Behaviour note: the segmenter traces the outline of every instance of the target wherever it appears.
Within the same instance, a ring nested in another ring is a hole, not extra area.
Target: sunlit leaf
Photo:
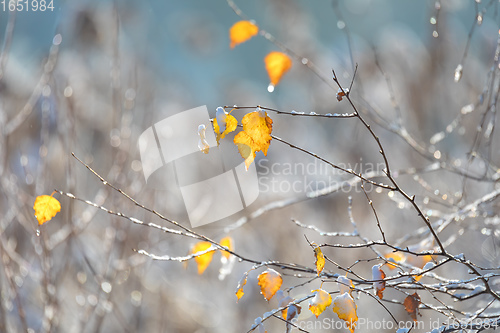
[[[412,295],[410,295],[405,298],[404,302],[405,310],[410,314],[411,318],[415,321],[417,321],[418,308],[420,303],[420,298],[419,296],[416,292]]]
[[[372,279],[377,281],[373,283],[376,295],[381,299],[383,298],[383,292],[385,289],[385,281],[382,280],[386,277],[385,272],[380,269],[382,265],[378,264],[380,265],[374,265],[372,268]]]
[[[61,206],[58,200],[48,195],[41,195],[36,198],[33,208],[35,211],[35,216],[38,220],[38,224],[41,225],[50,220],[61,210]]]
[[[344,320],[351,333],[355,330],[358,319],[356,311],[357,310],[357,306],[354,301],[354,300],[348,293],[344,293],[344,294],[337,296],[334,300],[333,312],[334,312],[338,315],[339,319]]]
[[[234,247],[233,240],[231,237],[227,236],[220,240],[220,245],[225,247],[229,249],[230,251],[234,251]],[[231,255],[230,253],[226,251],[222,251],[222,255],[228,260]]]
[[[270,88],[271,86],[270,93],[274,88],[280,81],[282,77],[292,66],[292,61],[290,57],[284,53],[275,51],[273,51],[266,56],[264,60],[267,72],[269,76],[270,80]]]
[[[386,264],[389,269],[391,270],[395,269],[398,265],[398,263],[403,263],[404,261],[405,263],[406,257],[403,253],[399,252],[392,252],[385,255],[383,256],[390,261]]]
[[[266,155],[271,140],[272,124],[273,122],[271,118],[267,116],[266,112],[259,108],[255,111],[247,114],[242,118],[243,131],[242,131],[236,135],[233,141],[237,146],[241,156],[245,159],[245,165],[247,170],[255,158],[256,152],[261,151]]]
[[[230,43],[230,47],[233,48],[237,45],[246,41],[258,33],[259,29],[257,25],[249,21],[244,20],[235,23],[230,29],[229,32]]]
[[[263,294],[267,301],[269,301],[280,288],[283,281],[281,276],[278,272],[274,270],[269,268],[258,276],[258,284],[261,288],[261,293]]]
[[[237,120],[233,116],[226,112],[222,107],[218,107],[216,112],[216,116],[213,120],[213,124],[214,130],[216,134],[216,139],[218,146],[220,141],[228,134],[234,131],[237,127]]]
[[[237,297],[238,301],[244,294],[243,288],[245,284],[246,286],[247,281],[248,273],[245,273],[238,283],[237,289],[235,293]]]
[[[317,317],[329,306],[330,306],[332,302],[332,298],[330,294],[324,290],[322,289],[318,289],[311,292],[315,293],[315,295],[310,301],[309,308],[312,313]]]
[[[320,247],[315,243],[313,242],[312,244],[314,248],[314,253],[316,261],[315,262],[316,267],[317,271],[317,275],[320,276],[325,264],[325,259]]]
[[[212,260],[215,250],[213,250],[206,253],[199,255],[195,256],[195,260],[198,266],[198,274],[203,274],[203,273],[209,265]],[[192,248],[190,252],[190,253],[195,255],[200,252],[207,251],[212,245],[210,242],[203,241],[196,243]]]

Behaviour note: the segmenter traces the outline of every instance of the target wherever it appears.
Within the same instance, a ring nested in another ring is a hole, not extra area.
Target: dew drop
[[[345,22],[341,20],[340,19],[337,23],[337,24],[338,29],[342,29],[341,30],[345,28]]]
[[[275,86],[273,84],[269,84],[268,88],[267,89],[269,93],[272,93],[274,90]]]
[[[481,25],[483,21],[483,17],[482,13],[478,13],[477,18],[477,24],[480,25]]]
[[[36,236],[40,236],[40,229],[37,229],[36,232]]]
[[[438,38],[439,37],[439,33],[435,30],[432,32],[432,36],[435,38]]]
[[[430,19],[430,23],[433,25],[434,25],[438,22],[437,21],[435,17],[431,17]]]

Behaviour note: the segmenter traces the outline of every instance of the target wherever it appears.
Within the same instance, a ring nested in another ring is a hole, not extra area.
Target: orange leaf
[[[238,283],[237,289],[235,293],[237,297],[238,301],[244,295],[243,286],[246,285],[247,281],[247,279],[248,273],[245,273],[243,277],[242,277]]]
[[[400,263],[405,262],[406,258],[404,254],[400,252],[392,252],[385,255],[383,256],[390,261],[390,262],[386,264],[390,270],[396,269],[395,268],[399,265],[396,263]]]
[[[228,236],[227,236],[220,240],[220,245],[225,247],[232,251],[234,250],[234,247],[232,238]],[[222,255],[228,260],[231,254],[230,253],[226,251],[222,251]]]
[[[261,293],[263,294],[267,301],[269,301],[280,288],[283,281],[281,275],[276,271],[272,269],[269,269],[262,273],[258,277],[258,284],[261,288]]]
[[[383,298],[383,292],[385,289],[385,281],[382,280],[386,277],[386,276],[384,272],[379,268],[383,265],[380,264],[378,265],[374,265],[372,268],[372,279],[375,280],[380,280],[373,283],[375,291],[377,296],[381,299]]]
[[[249,113],[244,116],[242,120],[243,130],[235,136],[233,141],[237,146],[240,154],[245,160],[245,165],[247,170],[255,158],[256,152],[261,151],[266,155],[271,140],[272,124],[273,122],[271,118],[267,116],[267,113],[259,108],[257,110]]]
[[[203,273],[209,265],[212,260],[215,250],[213,250],[206,253],[199,255],[195,256],[195,260],[198,266],[198,274],[203,274]],[[209,242],[203,241],[196,243],[191,250],[190,253],[195,255],[200,252],[206,251],[213,245]]]
[[[39,225],[41,225],[48,221],[53,217],[61,210],[61,206],[58,200],[48,195],[41,195],[36,198],[33,208],[35,211],[35,217],[37,218]]]
[[[291,58],[287,55],[281,52],[273,51],[266,56],[264,60],[265,64],[270,80],[270,85],[268,89],[271,93],[274,89],[274,88],[279,82],[281,78],[292,66],[292,62]]]
[[[406,297],[404,301],[404,305],[406,310],[410,315],[414,321],[417,321],[418,307],[420,303],[420,298],[419,296],[416,292],[412,295],[410,295]]]
[[[325,264],[325,259],[320,247],[316,244],[313,242],[312,244],[314,248],[315,257],[316,259],[315,263],[317,271],[317,275],[320,276]]]
[[[216,139],[218,146],[220,141],[228,134],[234,131],[237,127],[237,120],[233,116],[226,112],[222,107],[218,107],[216,112],[216,116],[213,120],[213,124],[214,130],[216,134]],[[220,131],[222,127],[222,132]]]
[[[337,296],[334,300],[334,304],[333,311],[337,314],[339,318],[345,321],[347,326],[352,333],[354,332],[358,318],[356,313],[357,307],[353,298],[347,293]]]
[[[317,319],[318,317],[327,307],[331,305],[332,301],[332,297],[329,293],[322,289],[317,289],[319,290],[315,290],[311,291],[316,294],[315,295],[310,302],[309,307],[309,308],[314,315],[315,315]]]
[[[257,34],[259,30],[257,25],[249,21],[244,20],[235,23],[230,29],[229,31],[230,43],[230,47],[233,48],[237,45],[246,41]]]

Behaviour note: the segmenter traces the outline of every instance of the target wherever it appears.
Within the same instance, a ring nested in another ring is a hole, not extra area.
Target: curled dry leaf
[[[343,88],[343,90],[340,88],[339,87],[337,94],[337,99],[338,101],[342,101],[343,97],[345,97],[348,93],[349,95],[349,89],[347,88]]]
[[[357,310],[357,306],[354,301],[354,299],[347,293],[337,296],[334,300],[334,304],[333,311],[338,315],[339,319],[344,320],[351,333],[355,330],[358,319],[356,311]]]
[[[258,276],[258,284],[261,288],[261,292],[264,296],[267,301],[269,301],[280,288],[283,281],[281,276],[278,272],[273,269],[269,268]]]
[[[419,295],[416,292],[412,295],[410,295],[405,298],[404,302],[405,310],[410,314],[411,318],[415,321],[417,321],[418,308],[420,303],[421,303]]]
[[[285,297],[284,293],[280,290],[278,290],[276,294],[276,296],[278,300],[278,305],[280,308],[283,307],[287,306],[290,303],[294,301],[294,300],[292,297],[288,296]],[[286,308],[282,310],[282,316],[286,321],[287,313],[287,309],[289,308]]]
[[[318,317],[327,307],[331,305],[332,301],[332,297],[329,293],[322,289],[319,289],[311,291],[316,295],[310,300],[309,304],[309,308],[312,313],[318,318]]]
[[[297,304],[293,304],[288,307],[288,308],[286,320],[287,320],[286,327],[286,333],[289,333],[294,325],[291,324],[293,319],[297,318],[301,312],[301,307]]]
[[[259,108],[255,111],[247,114],[242,118],[243,131],[242,131],[236,135],[233,141],[237,146],[240,154],[245,160],[245,165],[247,170],[255,158],[256,152],[261,151],[266,155],[271,140],[272,124],[273,122],[271,118],[267,116],[266,112]]]
[[[269,76],[270,80],[270,86],[273,89],[267,89],[270,91],[274,90],[274,88],[280,81],[282,77],[292,66],[292,61],[290,57],[284,53],[275,51],[269,53],[264,60],[267,72]]]
[[[198,255],[196,255],[197,253],[202,252],[209,250],[212,245],[210,242],[202,241],[197,243],[192,247],[192,248],[190,252],[191,254],[195,255],[195,262],[197,263],[198,267],[198,274],[203,274],[203,273],[209,265],[212,260],[213,256],[215,252],[215,249],[206,253]]]
[[[259,29],[257,25],[250,21],[243,20],[238,22],[237,22],[230,28],[229,33],[230,43],[230,47],[233,48],[237,45],[247,41],[258,33]]]
[[[325,259],[320,247],[315,243],[313,242],[312,244],[314,248],[314,252],[316,260],[315,263],[317,271],[317,275],[320,276],[325,264]]]
[[[385,272],[381,270],[381,264],[377,264],[379,265],[374,265],[372,268],[372,279],[375,280],[380,280],[373,283],[376,295],[381,299],[383,298],[383,292],[385,289],[385,281],[382,280],[386,277]]]
[[[61,210],[61,206],[58,200],[48,195],[41,195],[36,198],[33,208],[35,210],[35,214],[34,214],[38,221],[38,224],[41,225],[50,220]]]

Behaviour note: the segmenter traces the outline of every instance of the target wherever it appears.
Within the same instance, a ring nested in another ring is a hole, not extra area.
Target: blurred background
[[[380,137],[393,171],[408,194],[414,194],[433,222],[494,189],[499,174],[498,131],[483,139],[476,138],[476,129],[488,107],[482,104],[490,92],[489,81],[498,37],[497,3],[467,0],[439,1],[385,1],[363,0],[307,2],[302,0],[236,1],[242,12],[294,52],[293,65],[272,94],[267,91],[269,81],[263,60],[267,53],[281,49],[260,35],[230,50],[228,29],[240,19],[225,1],[53,1],[54,10],[13,12],[0,9],[0,38],[3,43],[0,64],[0,169],[2,192],[0,203],[0,281],[1,287],[0,332],[246,332],[257,318],[277,306],[276,299],[266,303],[257,286],[257,271],[250,274],[243,298],[236,304],[235,290],[239,279],[253,265],[238,261],[224,281],[219,279],[219,253],[205,273],[198,276],[195,263],[155,261],[134,251],[141,248],[157,255],[184,256],[195,241],[138,225],[77,201],[56,195],[62,206],[60,214],[39,228],[32,207],[36,196],[60,190],[126,215],[164,226],[172,226],[149,214],[106,186],[72,156],[72,152],[110,182],[148,207],[189,227],[186,211],[177,188],[168,183],[145,183],[137,142],[140,135],[153,124],[169,116],[205,104],[213,118],[217,105],[264,106],[290,112],[347,113],[354,111],[345,100],[338,103],[331,71],[333,67],[342,85],[349,86],[357,63],[358,69],[350,97]],[[217,241],[226,236],[229,226],[272,202],[279,202],[283,209],[267,209],[230,233],[238,253],[254,260],[276,260],[314,267],[314,256],[303,235],[319,244],[352,241],[344,238],[330,238],[296,226],[291,218],[327,231],[353,231],[348,214],[348,198],[352,195],[354,218],[362,235],[377,240],[378,230],[370,207],[358,184],[308,201],[311,193],[352,178],[289,146],[273,140],[266,157],[258,152],[256,162],[261,188],[260,196],[251,206],[217,224],[195,229]],[[358,120],[284,116],[270,112],[274,135],[356,172],[382,172],[383,160],[373,139]],[[498,204],[492,203],[474,217],[466,216],[443,232],[443,238],[461,234],[461,243],[451,243],[450,252],[463,253],[483,266],[500,265],[496,249]],[[367,190],[375,205],[388,239],[395,242],[423,226],[416,214],[399,196],[372,188]],[[325,254],[346,266],[374,256],[369,250],[326,250]],[[363,296],[358,302],[358,317],[379,318],[388,315],[374,300]],[[321,284],[318,280],[289,291],[293,297],[302,297]],[[266,322],[267,332],[284,330],[284,322],[274,319]],[[387,305],[400,320],[410,320],[401,305]],[[305,281],[284,273],[284,289]],[[370,277],[372,264],[357,266],[360,274]],[[222,146],[236,156],[230,134]],[[457,170],[472,172],[480,181],[463,178]],[[424,238],[416,235],[402,245],[418,244]],[[239,121],[251,109],[232,111]],[[302,57],[314,64],[319,76],[303,63]],[[305,305],[301,319],[313,319]],[[296,165],[311,166],[311,171],[297,171]],[[299,192],[285,185],[300,182]],[[435,312],[422,313],[427,318],[439,318]],[[458,277],[467,273],[458,268],[452,273]],[[330,309],[321,316],[337,318]],[[386,297],[401,298],[393,289]],[[470,160],[471,150],[481,158]]]

